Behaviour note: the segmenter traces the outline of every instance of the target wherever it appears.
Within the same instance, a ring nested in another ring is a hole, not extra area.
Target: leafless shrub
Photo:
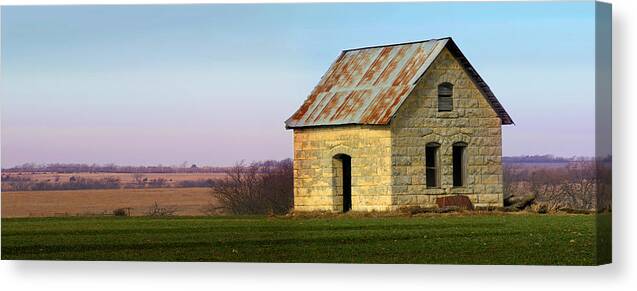
[[[154,188],[159,188],[167,186],[168,182],[165,178],[155,178],[157,179],[152,179],[147,182],[149,187]]]
[[[114,210],[113,209],[112,214],[115,216],[130,216],[130,212],[131,208],[118,208]]]
[[[213,194],[222,207],[231,213],[236,214],[282,214],[287,212],[291,209],[293,202],[293,165],[290,159],[279,161],[254,162],[248,165],[241,162],[226,171],[226,178],[214,181],[212,188]]]
[[[503,164],[503,192],[505,201],[513,195],[514,191],[514,187],[518,184],[520,180],[517,176],[520,176],[519,171],[519,167],[515,167],[509,164]]]
[[[156,201],[155,201],[154,205],[150,207],[148,211],[146,212],[146,216],[158,217],[159,216],[173,216],[177,210],[177,208],[173,207],[160,207]]]
[[[611,196],[610,181],[611,174],[609,167],[605,167],[594,161],[584,161],[572,162],[565,166],[553,167],[530,167],[505,165],[503,174],[505,203],[520,200],[524,197],[533,197],[533,201],[524,206],[531,205],[532,211],[549,212],[565,209],[580,210],[609,209]]]
[[[530,182],[530,187],[538,202],[543,202],[552,207],[558,207],[580,209],[593,209],[595,206],[595,190],[596,181],[595,166],[593,162],[581,162],[583,163],[573,164],[562,168],[538,170],[531,175]]]
[[[133,173],[132,175],[134,183],[133,181],[133,183],[134,185],[140,188],[144,188],[146,183],[147,179],[144,174],[140,173]]]

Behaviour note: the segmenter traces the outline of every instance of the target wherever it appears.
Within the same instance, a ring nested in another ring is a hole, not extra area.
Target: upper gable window
[[[441,84],[438,87],[438,111],[442,112],[445,111],[452,111],[453,109],[453,85],[450,83],[446,82]]]

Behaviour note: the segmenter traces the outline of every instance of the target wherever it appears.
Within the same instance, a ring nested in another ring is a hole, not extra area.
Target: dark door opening
[[[340,208],[335,208],[336,211],[348,212],[352,207],[351,173],[351,157],[344,154],[338,154],[333,157],[333,179],[335,206]]]
[[[343,212],[348,212],[352,208],[351,185],[351,157],[346,155],[342,155],[341,158],[343,170],[342,180],[343,190]]]

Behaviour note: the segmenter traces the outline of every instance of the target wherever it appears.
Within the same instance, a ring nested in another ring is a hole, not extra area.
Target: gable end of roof
[[[472,80],[483,94],[493,109],[502,121],[502,125],[507,125],[514,124],[512,119],[499,101],[491,90],[487,83],[482,79],[475,68],[471,65],[467,59],[456,44],[451,39],[446,45],[446,47],[457,60],[458,60]]]

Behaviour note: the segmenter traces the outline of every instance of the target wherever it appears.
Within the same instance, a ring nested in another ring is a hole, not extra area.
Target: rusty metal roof
[[[486,84],[480,77],[450,38],[444,38],[399,44],[352,49],[343,51],[322,78],[303,104],[285,123],[287,128],[333,125],[356,124],[385,125],[389,123],[400,106],[414,88],[418,81],[445,46],[455,55],[484,94],[491,105],[501,118],[503,124],[512,124],[513,122]]]

